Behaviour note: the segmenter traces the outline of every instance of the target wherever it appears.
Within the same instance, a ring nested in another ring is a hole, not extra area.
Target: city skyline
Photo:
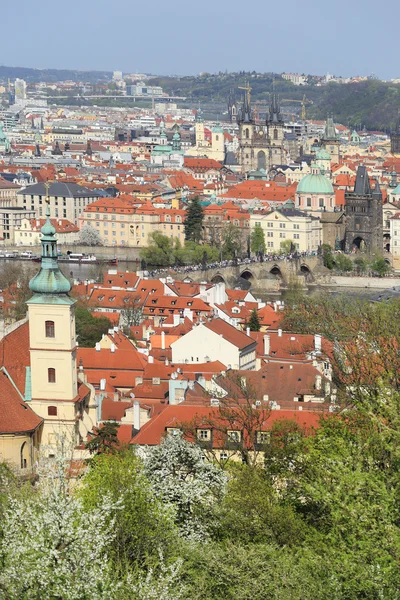
[[[181,0],[165,5],[156,0],[150,14],[147,5],[133,5],[124,0],[115,3],[112,10],[106,3],[89,0],[83,4],[73,0],[61,9],[47,0],[41,4],[41,10],[24,0],[21,7],[25,17],[19,25],[19,44],[15,44],[15,29],[12,25],[14,16],[6,11],[3,20],[4,45],[2,63],[6,65],[43,69],[100,70],[158,74],[194,75],[204,71],[214,73],[221,71],[296,72],[311,74],[324,74],[328,72],[343,76],[375,74],[384,80],[399,77],[397,62],[393,53],[385,52],[386,46],[378,43],[379,32],[387,39],[395,39],[397,22],[400,12],[398,4],[391,0],[385,6],[385,12],[377,12],[372,0],[365,1],[361,11],[357,3],[340,0],[333,10],[321,8],[317,15],[314,3],[308,0],[300,5],[293,0],[286,2],[283,15],[272,3],[266,4],[256,0],[249,12],[242,4],[222,2],[216,5],[207,0],[200,5],[190,6]],[[125,33],[119,29],[122,23],[132,24]],[[118,35],[118,44],[112,43],[113,35]],[[45,31],[45,37],[38,36],[39,31]],[[62,20],[62,32],[57,25]]]

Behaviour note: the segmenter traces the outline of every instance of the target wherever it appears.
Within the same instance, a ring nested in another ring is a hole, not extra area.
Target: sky
[[[40,68],[61,68],[83,70],[121,70],[126,73],[141,72],[163,75],[194,75],[204,71],[214,73],[221,71],[294,72],[323,75],[328,72],[340,76],[375,74],[382,79],[400,78],[400,64],[397,47],[400,12],[400,0],[338,0],[334,3],[312,0],[153,0],[147,2],[138,0],[41,0],[19,0],[15,3],[3,0],[1,23],[2,39],[0,55],[0,65]]]

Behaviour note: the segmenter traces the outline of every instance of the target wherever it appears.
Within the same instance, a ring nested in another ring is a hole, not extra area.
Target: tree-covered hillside
[[[162,86],[165,91],[172,95],[183,96],[193,101],[204,102],[212,101],[226,104],[230,89],[235,88],[237,100],[243,97],[243,91],[238,88],[249,82],[252,89],[251,95],[253,100],[268,100],[274,88],[281,98],[301,100],[304,96],[313,103],[306,106],[308,118],[325,119],[328,113],[332,113],[336,121],[355,128],[365,127],[369,129],[389,130],[394,127],[400,107],[400,85],[373,80],[364,81],[359,83],[343,84],[332,83],[322,86],[311,85],[303,86],[296,86],[271,73],[261,74],[240,72],[236,73],[205,74],[201,76],[171,77],[158,77],[150,80],[154,83]],[[301,104],[285,102],[283,107],[300,115]]]
[[[9,79],[21,78],[28,82],[49,82],[66,81],[68,80],[78,82],[96,82],[100,80],[108,80],[112,78],[112,73],[108,71],[86,71],[59,69],[37,69],[22,67],[9,67],[0,65],[0,80],[5,81]]]

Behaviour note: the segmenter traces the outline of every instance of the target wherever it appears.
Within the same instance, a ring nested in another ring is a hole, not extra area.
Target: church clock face
[[[259,134],[262,138],[264,132],[261,130],[260,130]]]

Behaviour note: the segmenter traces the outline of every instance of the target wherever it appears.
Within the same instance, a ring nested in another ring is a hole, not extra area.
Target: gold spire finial
[[[46,189],[46,196],[45,201],[48,205],[50,201],[49,197],[49,194],[50,182],[48,181],[46,181],[44,185],[44,186]]]

